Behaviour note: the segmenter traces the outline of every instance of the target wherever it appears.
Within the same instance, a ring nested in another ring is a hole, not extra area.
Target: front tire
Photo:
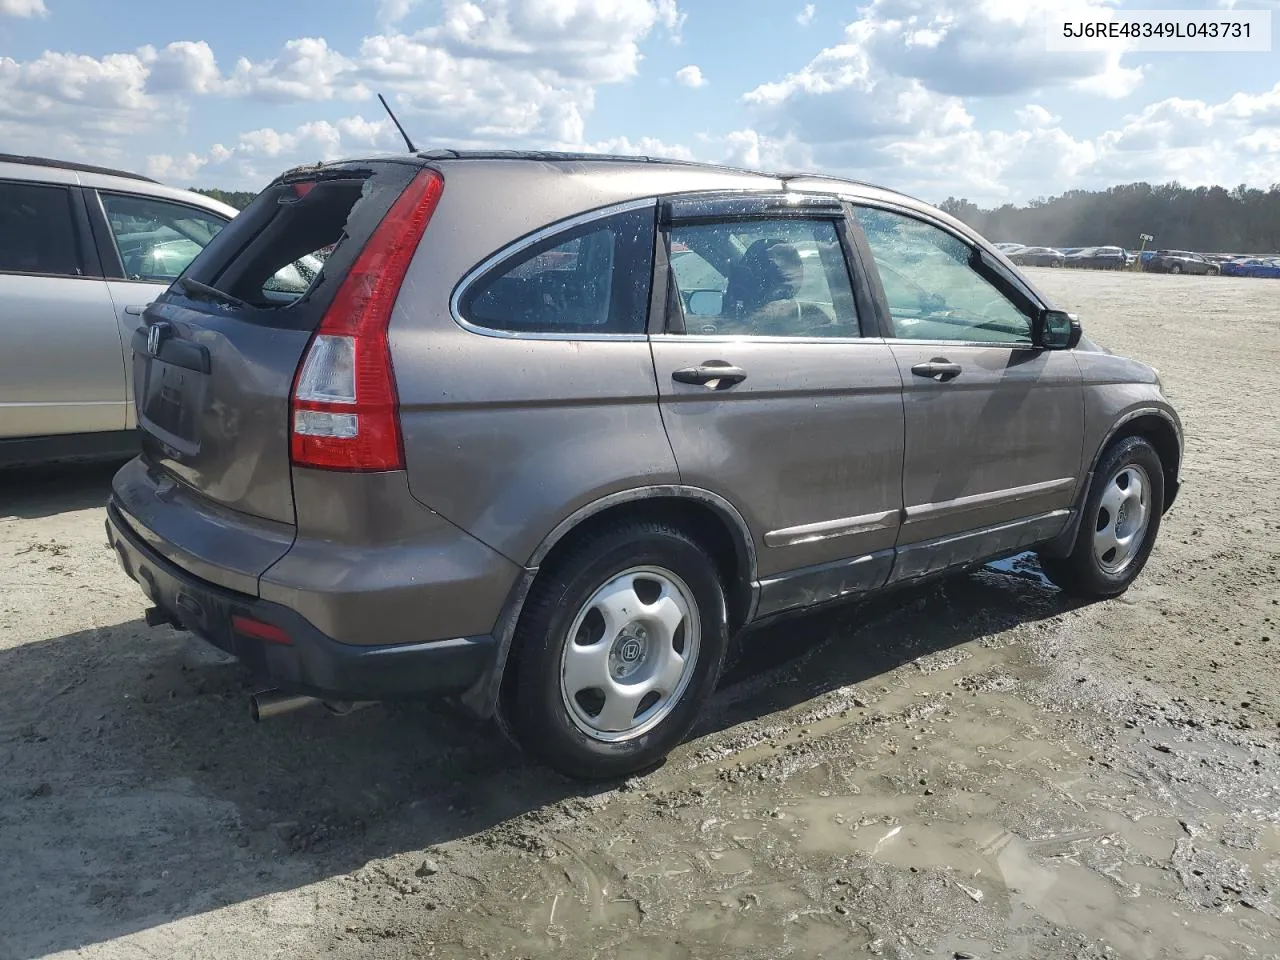
[[[1158,534],[1164,505],[1164,476],[1162,462],[1152,445],[1142,437],[1128,437],[1114,443],[1101,458],[1084,504],[1083,513],[1071,554],[1064,558],[1040,557],[1044,574],[1067,594],[1089,599],[1103,599],[1119,595],[1129,588],[1146,564]]]
[[[1170,266],[1168,270],[1169,273],[1175,275],[1182,273],[1182,269],[1179,265],[1175,264]]]
[[[567,776],[589,780],[618,778],[655,766],[687,735],[718,680],[729,642],[725,589],[712,559],[697,542],[675,526],[659,521],[631,521],[589,535],[537,577],[513,637],[517,656],[513,710],[517,738],[525,749]]]

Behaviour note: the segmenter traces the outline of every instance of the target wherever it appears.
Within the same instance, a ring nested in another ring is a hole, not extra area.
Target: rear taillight
[[[368,241],[337,292],[306,351],[295,378],[291,399],[291,459],[296,465],[326,469],[354,471],[380,471],[402,469],[404,464],[398,413],[398,401],[387,335],[392,310],[408,267],[440,197],[444,181],[436,171],[423,171],[405,188]]]

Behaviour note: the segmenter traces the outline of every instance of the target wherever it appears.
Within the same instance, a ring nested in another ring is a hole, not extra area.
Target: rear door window
[[[187,205],[132,195],[100,192],[101,200],[126,279],[147,282],[169,283],[182,274],[190,263],[226,225],[227,219]]]
[[[512,333],[578,335],[605,334],[644,334],[651,278],[655,210],[646,206],[638,210],[616,213],[544,238],[523,247],[483,274],[465,292],[460,303],[461,319],[473,326]]]
[[[71,191],[65,187],[0,180],[0,272],[79,277],[84,275],[84,262],[72,211]]]

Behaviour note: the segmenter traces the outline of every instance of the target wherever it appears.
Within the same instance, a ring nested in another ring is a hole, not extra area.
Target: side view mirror
[[[723,307],[723,293],[713,290],[697,290],[690,294],[687,305],[687,310],[690,315],[700,317],[714,317],[720,315]]]
[[[1033,341],[1035,345],[1045,349],[1071,349],[1078,345],[1082,336],[1082,327],[1077,317],[1064,311],[1051,309],[1045,309],[1036,317],[1033,329]]]

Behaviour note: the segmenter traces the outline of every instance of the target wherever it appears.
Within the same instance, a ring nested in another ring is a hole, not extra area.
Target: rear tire
[[[1168,272],[1175,275],[1182,273],[1182,269],[1179,265],[1175,264],[1169,267]]]
[[[524,748],[561,773],[580,779],[613,779],[653,767],[687,736],[719,677],[729,643],[725,590],[713,560],[699,544],[678,527],[659,521],[629,521],[587,536],[537,578],[525,605],[512,643],[518,652],[512,717],[517,738]]]
[[[1067,594],[1089,599],[1104,599],[1124,593],[1144,568],[1158,535],[1164,504],[1164,476],[1162,463],[1152,444],[1140,437],[1127,437],[1116,442],[1102,455],[1087,495],[1072,552],[1065,558],[1040,557],[1040,564],[1046,576]]]

